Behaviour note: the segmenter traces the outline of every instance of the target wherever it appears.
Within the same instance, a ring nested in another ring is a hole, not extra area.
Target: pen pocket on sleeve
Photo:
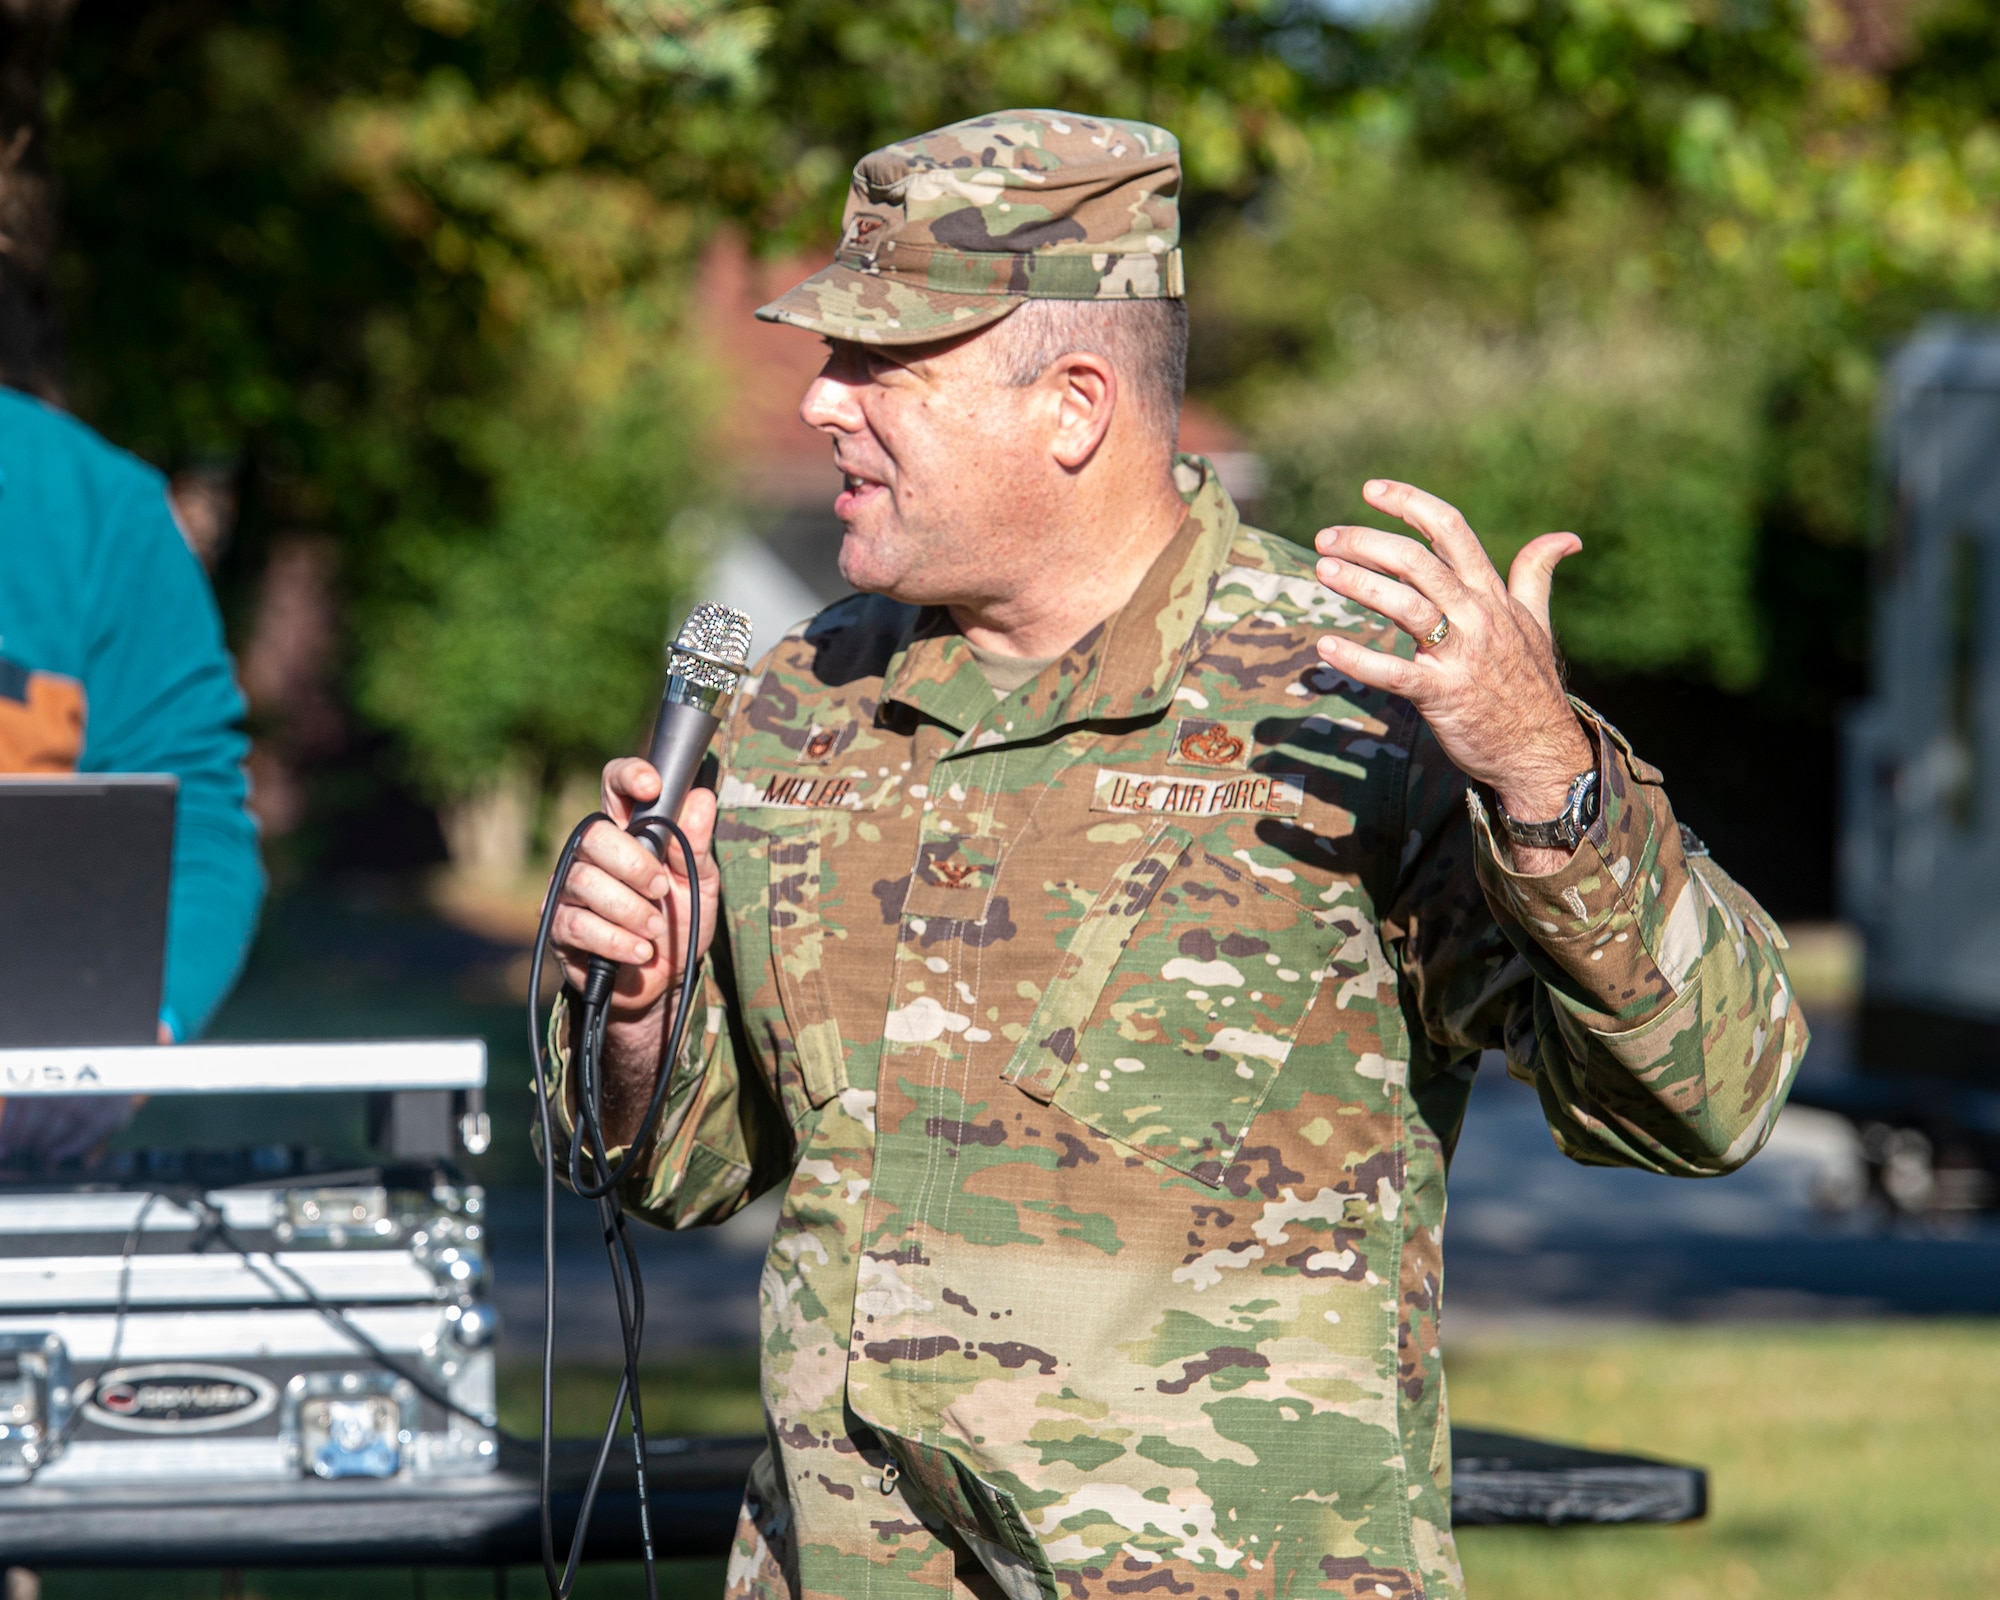
[[[777,986],[798,1061],[801,1088],[813,1108],[826,1104],[845,1086],[844,1054],[825,965],[825,934],[821,911],[823,829],[817,819],[809,818],[770,829],[768,918]]]

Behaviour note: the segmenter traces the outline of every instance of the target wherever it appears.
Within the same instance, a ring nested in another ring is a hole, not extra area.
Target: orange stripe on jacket
[[[75,772],[83,750],[86,713],[84,688],[75,680],[40,671],[25,671],[13,663],[0,662],[0,774],[61,774]]]

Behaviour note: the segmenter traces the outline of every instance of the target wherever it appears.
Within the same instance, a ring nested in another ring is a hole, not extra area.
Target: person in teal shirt
[[[161,1028],[162,1041],[193,1039],[203,1031],[240,974],[265,891],[255,823],[246,808],[244,707],[206,576],[179,533],[161,475],[58,410],[19,392],[0,388],[0,773],[172,773],[179,781]],[[0,1111],[0,1160],[29,1153],[46,1164],[79,1159],[121,1123],[125,1107],[77,1100],[16,1100]]]

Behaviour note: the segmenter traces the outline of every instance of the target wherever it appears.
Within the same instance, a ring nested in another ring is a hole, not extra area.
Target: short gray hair
[[[1185,385],[1188,343],[1188,316],[1185,301],[1174,299],[1071,300],[1038,298],[1026,300],[995,327],[995,359],[1004,382],[1021,388],[1036,382],[1052,363],[1066,355],[1080,351],[1096,354],[1110,362],[1155,431],[1170,443],[1175,439]]]

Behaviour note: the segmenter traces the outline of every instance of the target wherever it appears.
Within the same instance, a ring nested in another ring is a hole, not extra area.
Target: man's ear
[[[1067,471],[1075,472],[1087,465],[1106,437],[1121,397],[1116,371],[1108,360],[1093,352],[1075,351],[1056,359],[1043,373],[1037,384],[1047,386],[1055,414],[1050,444],[1052,456]]]

